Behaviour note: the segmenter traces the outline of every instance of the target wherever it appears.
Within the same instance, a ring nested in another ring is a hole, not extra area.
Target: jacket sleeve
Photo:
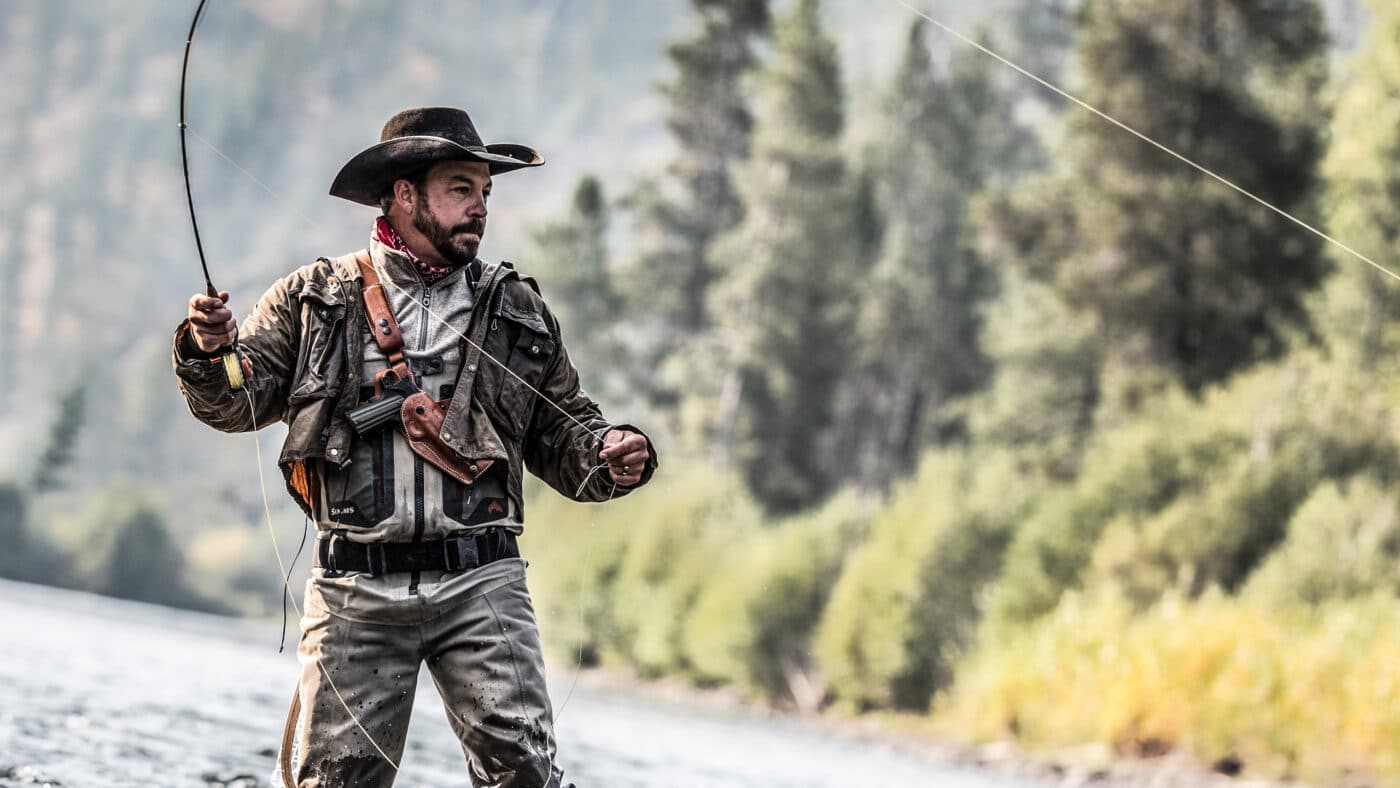
[[[191,328],[187,319],[177,327],[174,338],[173,363],[180,391],[193,415],[202,422],[223,432],[248,432],[280,420],[285,411],[299,345],[298,308],[289,288],[289,277],[274,284],[261,298],[250,315],[239,324],[238,345],[251,371],[244,391],[231,390],[220,359],[200,352],[190,337]]]
[[[527,467],[562,495],[580,502],[601,502],[624,496],[649,482],[658,466],[655,446],[649,437],[631,425],[614,425],[604,419],[598,406],[581,387],[578,375],[558,334],[557,323],[551,315],[547,319],[556,336],[556,349],[546,368],[539,391],[559,408],[536,397],[531,429],[525,435],[524,458]],[[598,458],[603,438],[610,429],[623,429],[640,434],[647,440],[650,455],[640,481],[629,487],[614,484],[603,461]]]

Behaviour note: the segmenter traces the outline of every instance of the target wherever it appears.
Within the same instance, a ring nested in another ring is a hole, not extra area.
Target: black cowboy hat
[[[394,115],[383,127],[380,142],[356,155],[341,168],[330,189],[331,195],[369,206],[378,206],[381,197],[397,178],[410,171],[440,161],[456,160],[486,162],[492,175],[544,164],[544,159],[536,150],[523,145],[503,143],[484,145],[467,112],[461,109],[442,107],[426,107],[405,110]]]

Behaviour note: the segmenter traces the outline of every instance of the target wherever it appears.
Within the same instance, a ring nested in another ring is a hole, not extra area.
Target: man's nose
[[[468,209],[469,215],[475,218],[485,218],[488,212],[487,205],[484,198],[478,197],[471,204]]]

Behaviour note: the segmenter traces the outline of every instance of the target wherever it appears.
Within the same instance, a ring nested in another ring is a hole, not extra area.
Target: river
[[[80,788],[115,786],[250,786],[270,784],[276,748],[296,675],[294,626],[284,654],[277,654],[277,626],[206,615],[0,580],[0,787],[46,785]],[[580,788],[819,788],[842,786],[1016,788],[1024,783],[934,765],[892,748],[837,738],[799,720],[776,720],[734,712],[712,712],[579,688],[562,709],[558,723],[561,765]],[[461,755],[432,684],[424,674],[397,787],[469,787]],[[555,670],[557,708],[573,674]]]

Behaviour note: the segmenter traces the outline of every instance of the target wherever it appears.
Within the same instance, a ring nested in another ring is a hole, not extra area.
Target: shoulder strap
[[[389,304],[368,252],[361,250],[354,255],[364,282],[361,293],[365,306],[365,312],[371,333],[380,349],[387,357],[390,369],[385,372],[394,372],[395,379],[413,380],[412,372],[405,361],[403,336]],[[392,384],[394,380],[384,380],[384,372],[377,376],[377,385]]]

